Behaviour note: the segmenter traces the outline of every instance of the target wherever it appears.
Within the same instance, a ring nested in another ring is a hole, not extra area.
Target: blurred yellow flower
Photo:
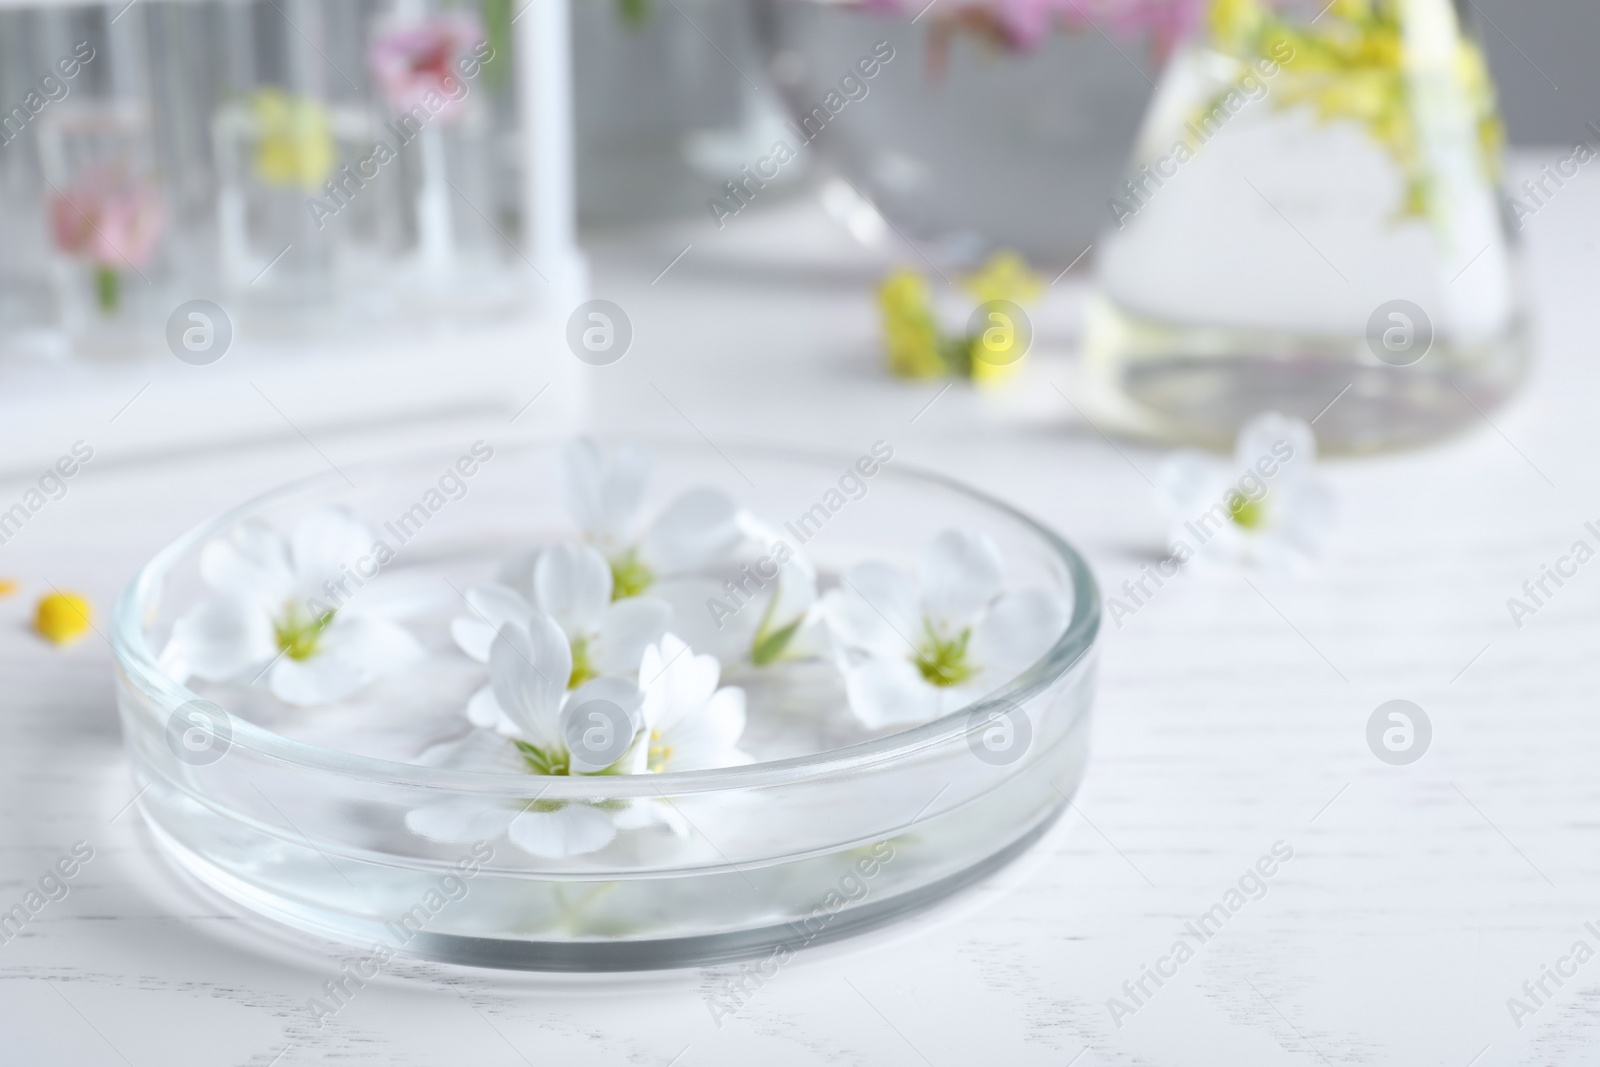
[[[258,132],[254,166],[262,182],[275,185],[298,185],[311,190],[321,186],[332,172],[336,155],[328,111],[317,101],[308,97],[292,96],[279,89],[270,87],[259,90],[251,96],[249,104]]]
[[[1012,345],[1024,338],[1031,339],[1031,329],[1025,322],[1020,333],[1014,317],[1020,309],[1005,309],[1006,321],[988,321],[977,333],[948,334],[941,328],[934,313],[928,286],[921,273],[902,267],[891,273],[880,285],[877,294],[882,315],[885,345],[890,370],[898,376],[917,379],[948,375],[971,378],[977,385],[996,385],[1015,376],[1027,352],[1007,360]],[[982,304],[1001,300],[1013,304],[1037,298],[1044,282],[1030,270],[1025,260],[1013,252],[1001,252],[992,257],[981,269],[962,280],[962,287]]]
[[[963,280],[963,287],[981,302],[1004,300],[1020,303],[1036,299],[1043,288],[1042,279],[1031,271],[1024,259],[1014,252],[1000,252],[993,255],[981,269]]]
[[[938,376],[947,370],[941,354],[941,334],[931,312],[926,280],[913,270],[903,268],[893,272],[879,285],[878,298],[882,315],[884,338],[890,370],[901,377],[920,379]]]
[[[975,353],[971,361],[971,376],[974,382],[981,386],[995,386],[1010,380],[1016,376],[1025,362],[1025,355],[1007,363],[996,363],[977,357]],[[975,340],[974,345],[980,343]]]
[[[19,582],[9,579],[0,579],[0,597],[6,597],[15,593],[19,587]]]
[[[87,599],[77,594],[57,592],[45,596],[38,602],[34,624],[35,630],[42,636],[58,645],[68,644],[82,636],[91,627],[92,609]]]
[[[1432,181],[1420,142],[1406,61],[1402,2],[1398,0],[1334,0],[1312,25],[1300,25],[1257,0],[1212,0],[1208,20],[1213,46],[1240,59],[1270,59],[1283,68],[1270,93],[1277,108],[1309,105],[1321,121],[1350,120],[1361,124],[1394,160],[1406,183],[1401,213],[1420,216],[1428,212]],[[1504,133],[1483,54],[1474,42],[1462,36],[1457,45],[1453,71],[1455,87],[1467,101],[1476,120],[1479,155],[1486,177],[1497,180]],[[1215,109],[1215,99],[1199,110],[1200,115]]]

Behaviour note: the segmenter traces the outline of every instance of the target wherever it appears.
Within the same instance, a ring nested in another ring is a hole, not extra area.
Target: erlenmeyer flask
[[[1086,322],[1085,361],[1096,394],[1138,431],[1194,443],[1222,445],[1254,414],[1270,408],[1311,421],[1325,449],[1360,451],[1415,443],[1478,419],[1515,389],[1525,365],[1525,328],[1508,221],[1498,187],[1501,128],[1483,55],[1452,0],[1211,0],[1195,37],[1176,53],[1144,124],[1128,178],[1108,203],[1111,221],[1099,247],[1099,289]]]

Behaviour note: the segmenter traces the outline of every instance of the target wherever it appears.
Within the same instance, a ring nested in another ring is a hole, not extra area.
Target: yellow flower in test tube
[[[328,111],[321,103],[310,97],[291,95],[273,86],[259,90],[251,96],[249,106],[258,131],[254,165],[258,177],[267,184],[283,186],[296,185],[309,189],[319,188],[333,171],[336,154]]]

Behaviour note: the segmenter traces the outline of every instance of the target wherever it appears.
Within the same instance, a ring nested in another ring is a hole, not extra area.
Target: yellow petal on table
[[[68,644],[77,639],[91,628],[92,607],[85,597],[70,593],[52,593],[41,598],[37,606],[34,627],[39,634],[54,643],[60,645]]]

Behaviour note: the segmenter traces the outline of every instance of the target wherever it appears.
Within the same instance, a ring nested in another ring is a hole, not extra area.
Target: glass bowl
[[[1131,152],[1159,68],[1150,33],[1137,33],[1115,40],[1086,25],[1054,29],[1029,51],[1005,50],[976,34],[935,27],[941,15],[959,16],[953,8],[934,7],[926,20],[871,10],[871,5],[818,0],[755,0],[752,9],[769,72],[792,120],[776,135],[802,156],[813,146],[905,236],[931,244],[930,255],[969,264],[1001,249],[1015,250],[1037,265],[1068,265],[1096,241],[1107,217],[1106,203]],[[1069,17],[1095,5],[1057,5]],[[859,77],[864,59],[873,77]],[[752,155],[752,172],[766,173]]]
[[[557,503],[557,445],[492,447],[455,496],[431,493],[459,457],[450,454],[356,469],[287,486],[200,525],[157,554],[132,580],[114,610],[119,710],[145,819],[165,852],[185,871],[239,905],[297,928],[381,953],[503,968],[594,971],[653,969],[767,955],[780,961],[807,945],[870,927],[935,902],[1023,852],[1061,813],[1085,771],[1100,608],[1095,581],[1081,557],[1052,531],[1008,506],[942,476],[886,461],[856,499],[832,492],[856,460],[758,448],[658,447],[647,509],[691,487],[716,486],[777,524],[844,500],[804,542],[823,579],[867,558],[903,564],[938,530],[959,526],[989,534],[1005,556],[1008,586],[1050,586],[1070,608],[1067,626],[1045,655],[984,699],[920,726],[872,734],[800,720],[754,744],[758,763],[701,771],[586,777],[546,777],[427,766],[396,757],[402,738],[437,692],[406,676],[343,709],[273,713],[247,689],[212,691],[213,703],[163,668],[159,653],[174,619],[204,591],[197,562],[202,545],[252,518],[278,525],[310,509],[337,503],[387,531],[421,499],[441,504],[397,548],[390,570],[441,590],[441,620],[460,613],[460,590],[489,576],[508,553],[568,536]],[[491,830],[473,844],[445,845],[409,831],[407,813],[444,804],[516,806],[534,793],[547,805],[645,806],[671,817],[619,835],[599,852],[551,859],[525,853]],[[821,668],[800,663],[754,681],[783,693],[820,684]],[[441,621],[418,636],[448,649],[447,625]],[[336,728],[356,720],[372,724],[353,733]]]

